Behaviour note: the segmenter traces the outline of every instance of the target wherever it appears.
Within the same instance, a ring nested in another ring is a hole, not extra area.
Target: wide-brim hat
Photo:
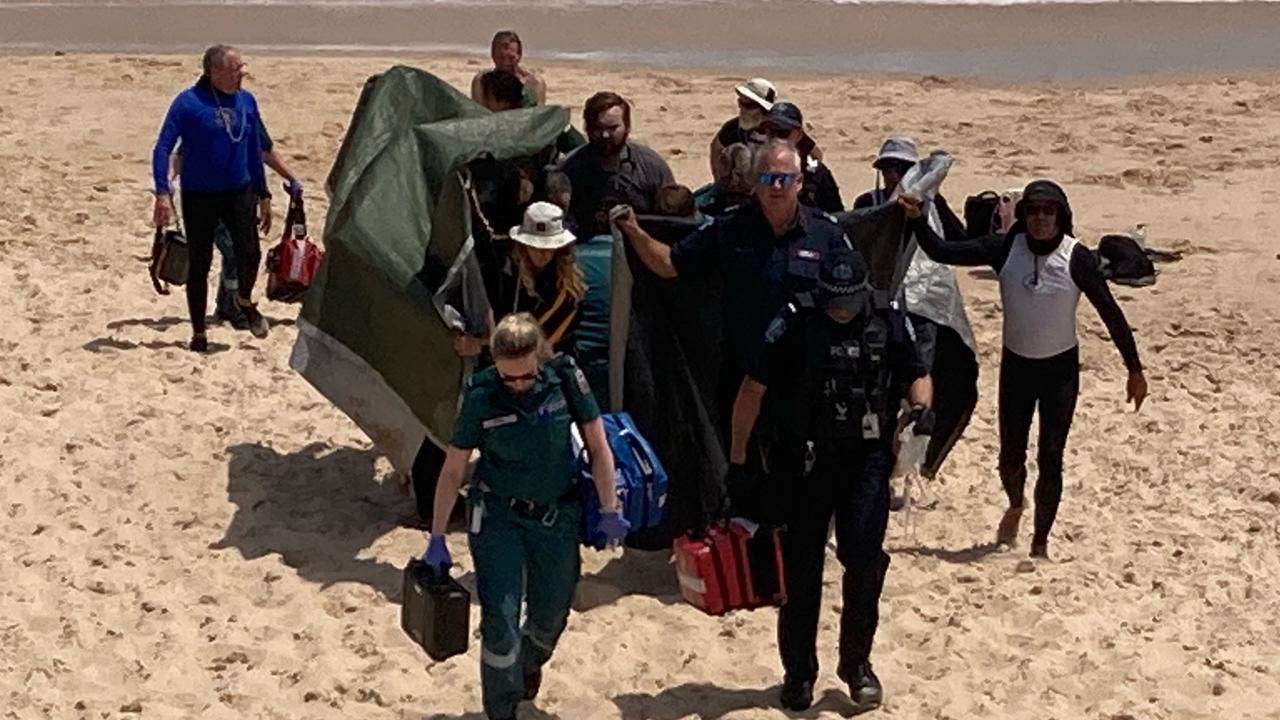
[[[766,112],[771,109],[777,93],[774,84],[763,78],[753,78],[735,88],[738,95],[757,104]]]
[[[912,164],[919,162],[919,156],[916,144],[911,139],[903,137],[890,137],[884,141],[872,166],[879,169],[887,161],[894,161]]]
[[[567,246],[575,241],[575,235],[563,226],[564,213],[561,208],[551,203],[543,202],[535,202],[526,209],[521,225],[511,228],[509,235],[513,240],[529,247],[548,250],[554,250]]]

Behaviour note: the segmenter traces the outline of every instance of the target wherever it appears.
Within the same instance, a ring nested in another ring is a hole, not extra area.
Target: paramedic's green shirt
[[[468,381],[451,444],[460,449],[479,449],[481,453],[475,476],[491,492],[501,497],[526,499],[539,503],[549,503],[566,494],[575,485],[576,463],[570,444],[570,424],[590,422],[601,415],[584,375],[569,356],[562,355],[544,364],[534,385],[527,393],[511,393],[500,380],[494,366],[479,372]]]

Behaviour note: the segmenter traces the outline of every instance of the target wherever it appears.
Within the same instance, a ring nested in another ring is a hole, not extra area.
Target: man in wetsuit
[[[1063,188],[1048,180],[1036,180],[1027,186],[1015,209],[1015,223],[1007,233],[958,242],[944,242],[923,222],[918,199],[905,195],[899,197],[921,248],[936,262],[967,266],[989,265],[998,275],[1003,309],[1003,350],[999,386],[1000,477],[1010,503],[996,531],[999,545],[1015,545],[1025,501],[1026,453],[1032,416],[1038,405],[1040,414],[1034,532],[1030,551],[1031,557],[1048,558],[1048,538],[1062,495],[1063,457],[1079,390],[1079,353],[1075,312],[1082,293],[1098,312],[1129,370],[1125,396],[1139,409],[1147,394],[1147,384],[1132,332],[1103,277],[1095,254],[1074,238],[1072,212]]]

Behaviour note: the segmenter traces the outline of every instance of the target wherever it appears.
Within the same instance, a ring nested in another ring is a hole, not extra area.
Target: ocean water
[[[484,57],[494,29],[514,26],[526,41],[532,62],[560,59],[722,69],[735,72],[903,73],[1019,80],[1043,80],[1239,70],[1280,70],[1280,0],[0,0],[0,51],[37,52],[45,50],[196,53],[215,38],[252,51],[404,53],[451,50]]]

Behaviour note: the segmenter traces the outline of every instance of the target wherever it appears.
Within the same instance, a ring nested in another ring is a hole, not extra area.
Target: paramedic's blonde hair
[[[491,353],[494,359],[513,359],[522,357],[535,352],[540,362],[551,357],[551,348],[541,327],[533,316],[525,311],[508,315],[499,322],[493,333],[490,341]]]

